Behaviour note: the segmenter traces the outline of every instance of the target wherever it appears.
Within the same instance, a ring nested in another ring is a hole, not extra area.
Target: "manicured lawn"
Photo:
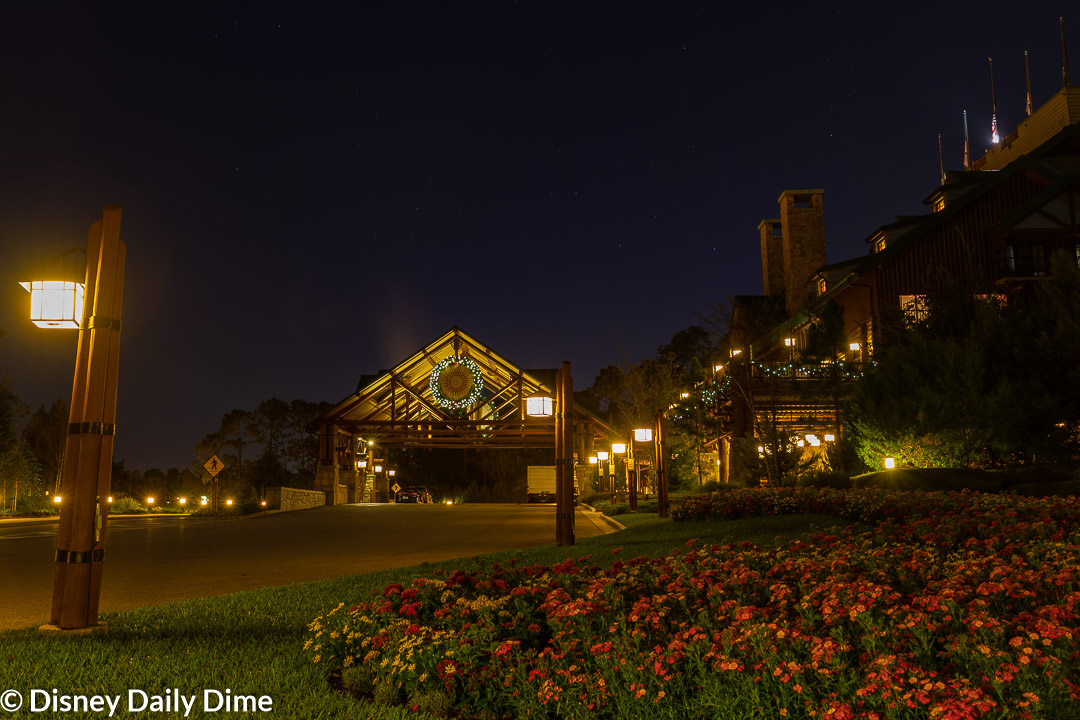
[[[175,687],[184,695],[199,695],[190,717],[229,717],[223,714],[199,711],[205,688],[234,695],[271,696],[274,717],[295,719],[352,717],[367,718],[418,717],[406,709],[363,703],[327,689],[327,666],[315,664],[302,648],[309,636],[308,623],[342,603],[364,602],[390,584],[408,585],[416,575],[432,576],[436,571],[488,572],[495,564],[550,565],[591,554],[590,564],[607,567],[618,560],[637,556],[662,557],[695,537],[704,542],[719,542],[725,537],[769,543],[778,535],[798,536],[817,526],[824,527],[844,522],[832,517],[808,515],[756,518],[718,523],[676,523],[643,515],[629,519],[627,531],[581,541],[571,549],[550,546],[410,568],[184,602],[105,616],[111,627],[108,635],[89,638],[43,638],[34,630],[0,633],[0,693],[10,688],[21,692],[26,700],[23,710],[5,717],[50,717],[50,713],[28,713],[30,689],[56,689],[60,695],[123,695],[122,709],[132,689],[160,695]],[[126,714],[122,710],[113,717],[180,717],[184,714]]]

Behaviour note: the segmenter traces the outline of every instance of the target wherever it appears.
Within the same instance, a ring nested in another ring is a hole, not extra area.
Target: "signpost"
[[[226,466],[215,453],[203,466],[211,476],[213,483],[212,495],[213,511],[215,515],[218,513],[218,489],[217,476]]]

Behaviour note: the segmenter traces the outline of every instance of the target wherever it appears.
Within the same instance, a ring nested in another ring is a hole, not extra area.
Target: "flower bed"
[[[602,569],[586,559],[549,566],[496,566],[484,574],[451,573],[416,579],[410,587],[389,585],[381,595],[314,620],[306,647],[316,662],[342,672],[361,693],[418,710],[452,710],[462,717],[613,718],[631,717],[1030,718],[1077,718],[1080,699],[1080,532],[1080,502],[1076,498],[1024,499],[968,493],[907,494],[874,490],[844,491],[793,489],[735,491],[689,500],[672,511],[676,519],[742,517],[803,511],[835,514],[875,525],[871,532],[824,533],[777,548],[731,544],[697,547],[659,559],[636,558]]]

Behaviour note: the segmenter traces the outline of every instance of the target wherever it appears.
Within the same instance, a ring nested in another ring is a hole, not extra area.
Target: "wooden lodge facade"
[[[1032,115],[1010,136],[967,169],[946,174],[943,184],[923,201],[931,209],[927,215],[900,218],[868,235],[868,255],[830,265],[825,262],[822,190],[787,191],[780,196],[781,218],[764,220],[760,226],[764,295],[735,298],[731,328],[729,361],[717,365],[719,396],[716,405],[722,429],[718,441],[724,478],[731,476],[733,439],[753,439],[764,447],[763,428],[790,443],[806,436],[841,436],[844,430],[840,402],[864,363],[872,360],[875,348],[888,343],[891,332],[926,317],[932,297],[959,292],[992,301],[1007,301],[1050,273],[1050,257],[1062,250],[1080,264],[1080,88],[1065,87]]]

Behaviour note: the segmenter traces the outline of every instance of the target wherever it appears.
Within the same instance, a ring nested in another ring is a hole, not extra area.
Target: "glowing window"
[[[901,313],[904,323],[909,326],[923,322],[928,318],[929,310],[926,295],[900,295],[899,300]]]

